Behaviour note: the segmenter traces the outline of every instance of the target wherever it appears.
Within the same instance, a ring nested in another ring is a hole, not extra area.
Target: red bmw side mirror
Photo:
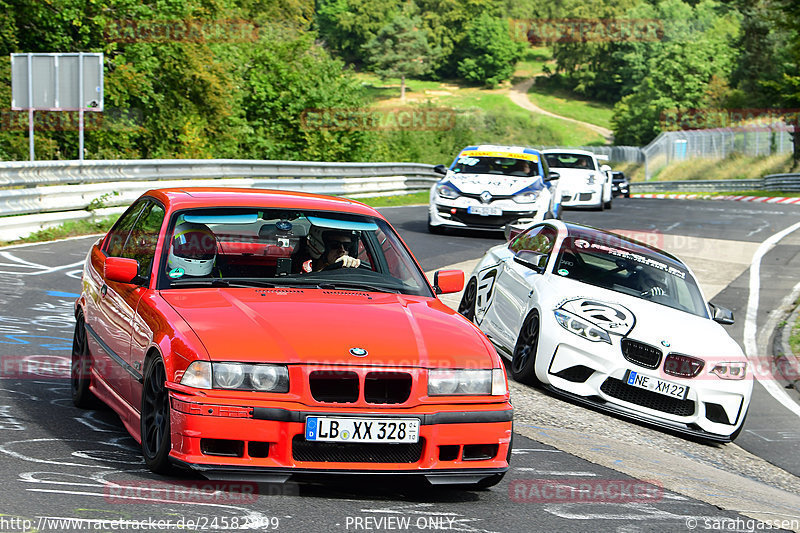
[[[108,257],[105,262],[104,269],[104,276],[107,280],[124,283],[131,283],[133,279],[137,276],[139,267],[138,261],[134,259],[117,257]]]
[[[460,270],[444,270],[435,272],[434,277],[434,288],[437,294],[442,294],[455,293],[461,291],[464,287],[465,273]]]

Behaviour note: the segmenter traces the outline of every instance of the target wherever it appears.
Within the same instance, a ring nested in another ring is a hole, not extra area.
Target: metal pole
[[[84,96],[83,77],[83,65],[84,55],[81,51],[79,54],[79,100],[78,98],[79,106],[79,161],[83,162],[84,158],[84,104],[83,100]]]
[[[27,89],[28,94],[29,120],[29,153],[30,161],[35,161],[34,136],[34,121],[33,98],[32,73],[32,56],[29,52],[27,56],[27,79],[28,85]]]

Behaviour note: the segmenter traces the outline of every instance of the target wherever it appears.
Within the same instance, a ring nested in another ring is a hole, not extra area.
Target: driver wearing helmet
[[[356,234],[351,231],[328,229],[312,225],[307,238],[307,247],[312,259],[303,263],[302,270],[306,272],[319,271],[337,264],[342,267],[349,268],[358,268],[362,262],[358,259],[350,256],[349,253],[356,238]]]
[[[216,261],[217,244],[215,236],[205,224],[183,222],[176,225],[170,245],[167,264],[168,268],[168,273],[171,278],[179,278],[184,275],[193,276],[207,276],[211,274]]]

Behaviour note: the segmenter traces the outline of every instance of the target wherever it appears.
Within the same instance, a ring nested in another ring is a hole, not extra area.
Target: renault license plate
[[[488,206],[468,206],[467,210],[468,214],[471,214],[483,216],[502,216],[502,208],[498,207]]]

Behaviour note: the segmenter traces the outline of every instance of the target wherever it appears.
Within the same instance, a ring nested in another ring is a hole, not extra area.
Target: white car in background
[[[502,355],[510,359],[511,374],[516,381],[542,385],[573,400],[662,427],[714,441],[727,442],[736,438],[742,429],[751,398],[753,382],[744,353],[720,324],[733,324],[733,315],[729,310],[707,303],[690,269],[675,256],[636,241],[591,227],[551,220],[530,227],[504,244],[491,248],[471,274],[458,311],[478,325]]]
[[[612,181],[608,171],[612,169],[606,165],[600,166],[599,160],[607,161],[608,156],[599,156],[590,151],[566,149],[550,149],[541,151],[550,169],[560,175],[560,182],[561,205],[565,207],[586,207],[600,210],[612,208]]]
[[[428,230],[433,233],[439,233],[445,228],[465,228],[502,231],[506,226],[525,227],[535,222],[560,216],[560,199],[558,175],[550,172],[544,159],[539,151],[530,148],[488,145],[478,145],[464,148],[455,159],[449,169],[440,164],[434,169],[445,176],[431,188],[428,221]]]

